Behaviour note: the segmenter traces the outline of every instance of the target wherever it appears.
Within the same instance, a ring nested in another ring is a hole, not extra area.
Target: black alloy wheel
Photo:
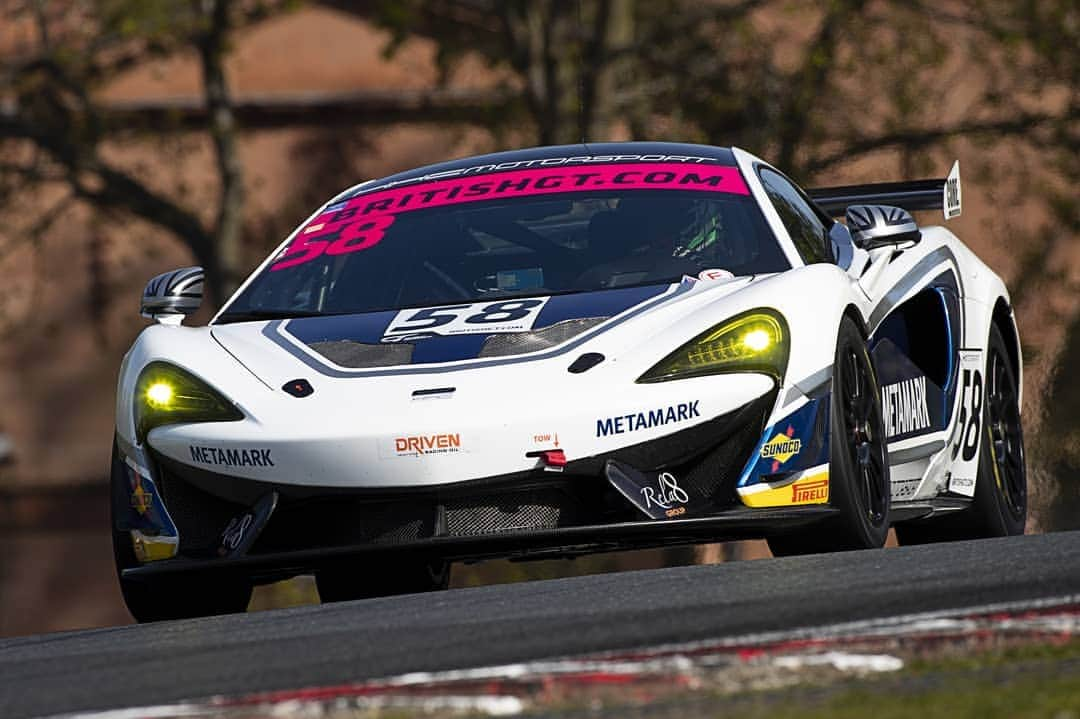
[[[840,325],[834,362],[830,404],[830,457],[829,480],[830,504],[840,510],[839,515],[828,522],[797,532],[769,537],[768,542],[774,555],[781,556],[882,547],[887,539],[891,501],[889,465],[877,376],[862,333],[854,320],[845,316]]]
[[[880,526],[889,509],[890,499],[886,452],[878,389],[865,347],[847,345],[835,375],[840,383],[842,391],[839,400],[842,408],[843,430],[851,463],[856,471],[855,489],[857,494],[856,505],[871,528]]]
[[[986,423],[990,465],[987,474],[992,473],[1000,510],[1003,529],[1015,529],[1016,523],[1020,525],[1020,531],[1007,531],[1006,534],[1021,534],[1026,517],[1027,499],[1027,486],[1022,427],[1020,418],[1018,389],[1010,361],[1004,354],[1003,348],[991,342],[987,378],[986,408],[987,412]],[[980,471],[983,466],[980,458]]]

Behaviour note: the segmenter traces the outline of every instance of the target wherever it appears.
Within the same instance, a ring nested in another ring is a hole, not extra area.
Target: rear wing
[[[812,189],[806,191],[816,204],[833,217],[843,217],[849,205],[874,204],[895,206],[911,211],[942,209],[946,220],[961,216],[961,190],[958,160],[946,178],[900,182],[880,183]]]

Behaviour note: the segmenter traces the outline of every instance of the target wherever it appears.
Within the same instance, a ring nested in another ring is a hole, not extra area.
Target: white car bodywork
[[[981,367],[995,308],[1009,308],[1005,284],[945,227],[922,227],[922,240],[906,248],[854,249],[848,266],[804,263],[755,171],[766,162],[734,149],[738,167],[794,269],[770,276],[686,280],[555,348],[504,358],[359,370],[334,365],[289,335],[283,321],[259,321],[192,327],[161,323],[146,327],[124,359],[118,383],[116,426],[119,452],[140,475],[152,480],[154,461],[149,449],[182,465],[260,482],[313,487],[390,489],[440,486],[543,468],[543,461],[529,452],[560,448],[569,462],[653,440],[725,415],[776,390],[776,400],[764,426],[779,425],[829,385],[840,320],[846,312],[857,318],[871,338],[890,314],[944,273],[953,272],[959,284],[963,318],[957,350],[965,367]],[[647,384],[634,381],[674,349],[726,319],[755,308],[772,308],[784,317],[790,332],[790,360],[778,390],[770,377],[755,373],[727,374]],[[181,367],[219,391],[245,414],[242,421],[168,425],[152,429],[142,446],[136,439],[133,411],[136,380],[148,362],[162,361]],[[969,497],[974,491],[974,467],[953,459],[961,402],[956,400],[945,428],[889,444],[894,500],[926,500],[947,491]],[[566,367],[582,353],[601,353],[607,359],[585,373],[569,374]],[[753,499],[778,488],[752,480],[737,490],[747,506],[762,506]],[[281,391],[283,384],[300,377],[310,381],[314,394],[300,400]],[[828,472],[827,462],[785,479],[783,486]],[[637,420],[637,416],[662,411],[664,421]],[[294,232],[270,257],[289,245]]]

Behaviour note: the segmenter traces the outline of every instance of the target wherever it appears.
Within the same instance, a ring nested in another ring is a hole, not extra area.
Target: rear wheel
[[[135,555],[130,532],[116,528],[123,512],[127,511],[130,500],[130,490],[124,465],[114,444],[111,477],[111,492],[112,534],[115,564],[122,596],[129,611],[138,623],[241,612],[246,610],[252,591],[252,585],[246,579],[189,577],[180,576],[152,577],[137,580],[123,577],[122,570],[141,566]]]
[[[830,406],[830,461],[829,480],[830,502],[841,513],[827,523],[795,533],[770,537],[767,542],[775,556],[882,547],[888,534],[891,499],[889,468],[877,377],[862,334],[853,320],[845,316],[839,329],[833,372]]]
[[[448,588],[450,575],[450,563],[437,561],[413,563],[382,563],[360,567],[345,567],[317,571],[315,576],[320,599],[324,603],[442,590]]]
[[[995,324],[991,329],[988,343],[987,374],[983,415],[983,431],[974,497],[968,509],[924,521],[901,524],[896,527],[898,540],[904,545],[1024,534],[1026,520],[1027,493],[1023,438],[1019,407],[1019,390],[1015,373],[1000,331]]]

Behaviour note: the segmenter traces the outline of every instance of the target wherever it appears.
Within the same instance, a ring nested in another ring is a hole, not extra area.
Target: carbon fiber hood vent
[[[484,343],[478,355],[480,358],[516,355],[547,349],[560,344],[608,319],[608,317],[592,317],[562,321],[541,329],[532,331],[491,335]]]
[[[357,368],[368,368],[407,364],[411,362],[414,345],[405,343],[368,344],[347,340],[312,342],[309,347],[330,361],[342,367]]]

